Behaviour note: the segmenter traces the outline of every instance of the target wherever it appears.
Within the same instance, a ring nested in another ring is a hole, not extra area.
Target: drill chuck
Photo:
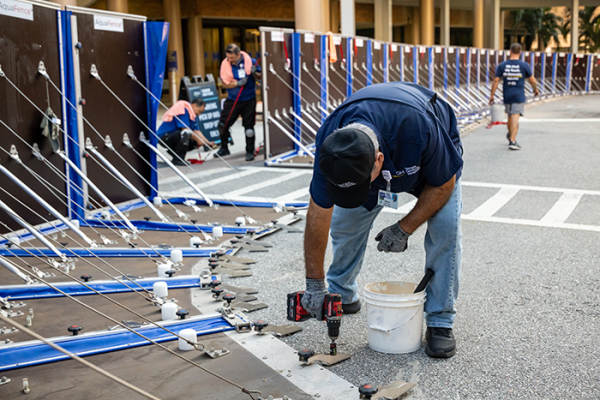
[[[328,335],[331,340],[336,340],[339,336],[341,321],[341,317],[327,317],[327,323]]]

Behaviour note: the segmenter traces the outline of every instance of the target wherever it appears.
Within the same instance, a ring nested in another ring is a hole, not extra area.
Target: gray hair
[[[352,123],[348,125],[347,125],[339,129],[349,129],[347,128],[359,130],[367,135],[372,140],[375,150],[375,159],[377,156],[378,151],[379,153],[379,142],[377,136],[373,130],[369,127],[363,124],[359,123]]]

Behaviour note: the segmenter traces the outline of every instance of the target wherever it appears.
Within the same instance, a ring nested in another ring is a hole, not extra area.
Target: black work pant
[[[179,156],[183,160],[185,160],[186,153],[191,150],[198,148],[197,142],[193,139],[190,131],[176,130],[178,131],[169,132],[162,136],[162,140],[166,145],[168,149],[168,153],[176,159],[175,155]]]
[[[235,101],[230,99],[225,100],[219,123],[219,127],[221,143],[221,147],[227,149],[230,136],[230,128],[241,114],[242,118],[242,124],[245,130],[246,142],[246,153],[254,153],[255,147],[255,137],[254,128],[256,117],[256,98],[251,99],[246,101],[238,102],[234,105]]]

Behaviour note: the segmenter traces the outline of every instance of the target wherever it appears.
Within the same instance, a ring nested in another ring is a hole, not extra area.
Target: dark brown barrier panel
[[[321,62],[320,58],[322,39],[322,35],[318,33],[301,31],[297,31],[300,35],[300,57],[302,70],[299,74],[302,83],[300,91],[302,98],[301,102],[303,107],[307,107],[307,103],[318,108],[321,102],[321,86],[320,82],[321,72]],[[270,111],[278,108],[272,101]]]
[[[403,65],[403,61],[402,59],[404,56],[403,45],[398,43],[393,43],[389,45],[389,81],[402,81],[402,74],[401,65]]]
[[[479,49],[473,48],[469,49],[470,53],[470,57],[468,59],[470,63],[469,76],[469,87],[472,88],[476,87],[477,85],[478,68],[477,57]]]
[[[592,68],[590,82],[590,91],[600,91],[600,56],[598,55],[593,55],[592,60]]]
[[[480,87],[486,87],[486,80],[489,79],[487,73],[488,57],[489,57],[487,49],[478,49],[477,58],[479,63],[478,68],[478,77],[479,75],[478,83]]]
[[[61,84],[59,39],[58,30],[58,12],[59,6],[22,3],[23,13],[7,14],[0,15],[0,65],[7,79],[0,77],[0,119],[30,145],[37,143],[43,156],[47,158],[60,171],[64,173],[64,162],[53,153],[51,145],[41,132],[40,125],[44,116],[8,83],[7,78],[14,83],[35,105],[44,111],[50,106],[57,117],[63,120],[63,110],[60,94],[50,85],[47,92],[46,79],[38,73],[38,63],[42,61],[50,78],[59,88]],[[7,151],[14,144],[23,163],[43,177],[60,192],[55,194],[65,202],[66,185],[63,179],[51,172],[48,166],[34,157],[31,148],[20,140],[4,126],[0,125],[1,148]],[[39,224],[47,220],[56,220],[46,210],[4,175],[0,172],[0,186],[24,203],[27,207],[21,205],[4,191],[0,191],[0,199],[31,224]],[[67,207],[28,172],[14,161],[4,152],[0,150],[0,163],[9,170],[63,215],[68,215]],[[9,230],[2,224],[7,224],[11,231],[21,229],[4,211],[0,211],[0,232],[5,233]],[[62,150],[64,148],[64,136],[61,132],[60,138]],[[34,213],[38,213],[45,218],[41,218]]]
[[[426,88],[429,88],[429,68],[428,51],[427,47],[423,46],[419,46],[418,49],[418,84]]]
[[[373,84],[382,83],[384,82],[384,43],[376,40],[372,40],[372,66],[373,76],[372,80]]]
[[[434,46],[432,50],[433,52],[433,81],[434,89],[439,95],[443,96],[444,92],[444,48],[440,46]]]
[[[353,69],[353,88],[354,92],[363,88],[366,87],[367,83],[366,59],[367,57],[367,42],[368,38],[360,37],[355,37],[354,40],[354,56],[353,60],[354,64]]]
[[[495,75],[496,69],[500,62],[500,56],[499,51],[493,50],[489,50],[489,62],[488,66],[489,82],[487,86],[489,90],[495,77]]]
[[[459,103],[460,96],[457,92],[457,60],[460,56],[459,49],[454,47],[448,47],[447,52],[447,64],[446,62],[447,70],[447,96],[445,96],[446,100],[457,109],[461,107],[460,101]]]
[[[587,55],[581,54],[575,54],[573,57],[573,62],[571,78],[571,90],[581,92],[585,91],[586,83],[586,77],[587,71],[588,59]]]
[[[295,149],[294,142],[274,124],[268,122],[268,114],[275,118],[274,110],[290,109],[293,105],[293,77],[291,73],[286,71],[287,67],[292,68],[291,64],[292,58],[291,37],[294,30],[277,28],[260,28],[261,34],[262,61],[261,65],[263,70],[263,94],[265,145],[265,158],[269,158]],[[306,102],[301,105],[306,106]]]
[[[545,94],[551,93],[553,89],[553,73],[554,53],[545,53],[545,64],[544,68],[545,74],[544,82],[540,84],[543,85],[540,90]]]
[[[345,100],[347,96],[347,77],[348,57],[352,55],[347,55],[348,43],[349,38],[338,35],[334,35],[334,42],[337,54],[337,61],[334,63],[329,63],[329,93],[337,102],[339,104]]]
[[[414,56],[415,48],[410,45],[405,45],[403,55],[404,53],[404,66],[403,64],[404,72],[404,81],[414,83],[415,70],[414,69]]]
[[[467,83],[467,51],[469,51],[469,48],[460,47],[456,48],[457,53],[455,57],[459,57],[459,62],[460,66],[459,71],[459,82],[461,87],[465,87]]]
[[[557,58],[556,75],[556,88],[558,92],[562,92],[566,91],[566,83],[567,85],[566,79],[568,59],[569,58],[567,53],[559,53]]]
[[[100,78],[141,120],[147,123],[147,107],[146,92],[127,75],[127,67],[131,66],[138,80],[146,86],[145,55],[143,17],[127,14],[121,14],[76,7],[68,7],[72,12],[71,21],[73,28],[73,43],[81,43],[81,48],[74,55],[74,68],[79,72],[81,96],[85,101],[83,108],[83,115],[104,138],[109,135],[115,148],[146,180],[150,181],[151,169],[148,164],[123,144],[123,134],[127,133],[132,144],[144,157],[149,158],[149,148],[139,141],[140,132],[145,132],[146,137],[150,136],[146,129],[91,73],[92,64],[96,66]],[[151,193],[150,187],[123,161],[112,151],[106,147],[103,140],[85,122],[79,122],[79,135],[83,150],[85,145],[85,138],[89,138],[100,153],[112,164],[143,194],[147,196]],[[135,195],[106,171],[95,161],[85,157],[81,160],[85,166],[87,175],[112,202],[117,203],[135,199]],[[98,201],[101,199],[90,189],[88,194]]]

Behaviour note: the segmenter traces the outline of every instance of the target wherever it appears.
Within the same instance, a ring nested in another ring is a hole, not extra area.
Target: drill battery
[[[310,313],[302,307],[301,301],[305,291],[299,291],[287,294],[287,319],[291,321],[300,322],[311,318]],[[342,306],[341,295],[337,294],[327,294],[325,297],[323,307],[323,321],[326,321],[328,317],[342,317]]]

